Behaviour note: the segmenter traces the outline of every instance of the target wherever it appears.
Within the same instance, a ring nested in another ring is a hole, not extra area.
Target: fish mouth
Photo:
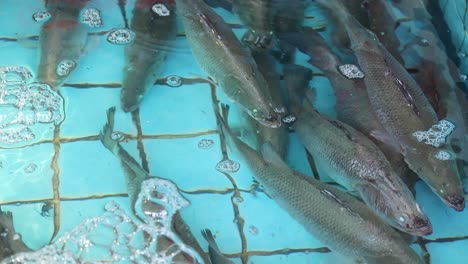
[[[263,125],[267,127],[274,128],[278,128],[282,125],[281,116],[278,114],[272,114],[265,116],[260,116],[257,114],[250,111],[248,111],[248,114],[258,122]]]
[[[465,208],[465,204],[466,202],[464,197],[448,197],[447,200],[444,200],[447,205],[452,208],[459,212],[463,211]]]
[[[429,220],[424,218],[419,217],[415,217],[413,224],[414,228],[405,228],[405,231],[414,235],[419,236],[426,236],[432,234],[433,231],[432,226]]]
[[[122,110],[127,113],[136,111],[139,107],[139,104],[122,104]]]

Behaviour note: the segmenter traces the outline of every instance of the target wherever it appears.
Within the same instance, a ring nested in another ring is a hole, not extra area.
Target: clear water
[[[215,87],[192,55],[181,21],[177,22],[177,37],[158,73],[158,81],[146,93],[139,110],[134,116],[120,109],[120,92],[125,64],[124,51],[125,43],[111,43],[108,39],[114,29],[125,29],[125,23],[118,1],[102,0],[90,0],[83,9],[94,8],[99,11],[102,25],[96,19],[86,25],[86,42],[80,50],[81,57],[76,66],[65,62],[59,68],[66,77],[65,82],[58,90],[48,89],[37,92],[32,84],[37,80],[40,55],[38,35],[48,19],[43,0],[1,0],[0,8],[0,67],[21,66],[33,74],[19,85],[18,74],[9,75],[11,86],[0,88],[13,93],[53,99],[34,121],[27,121],[27,110],[20,124],[11,125],[10,121],[18,117],[18,106],[12,107],[5,103],[0,108],[2,129],[23,129],[22,136],[0,143],[0,202],[2,210],[12,212],[15,229],[30,249],[39,250],[51,243],[61,244],[59,238],[85,231],[76,227],[85,220],[108,215],[105,208],[111,202],[117,202],[125,213],[134,219],[127,193],[125,174],[118,159],[100,143],[99,134],[106,121],[106,110],[113,106],[117,108],[115,119],[115,139],[121,139],[120,145],[154,176],[171,180],[191,205],[180,209],[180,214],[205,252],[208,245],[201,233],[202,229],[209,228],[215,236],[220,250],[235,263],[352,263],[351,259],[331,252],[260,189],[255,189],[253,175],[237,152],[228,150],[219,132],[215,114],[217,100],[230,103],[221,90]],[[416,184],[416,198],[432,222],[434,232],[411,245],[418,253],[428,255],[431,263],[466,263],[468,258],[468,211],[457,212],[443,204],[422,181]],[[462,77],[468,73],[465,56],[468,52],[466,10],[465,0],[439,2],[449,32],[443,40],[448,45],[447,53],[460,57],[457,63]],[[330,84],[324,76],[317,74],[309,83],[317,91],[315,106],[324,115],[335,116],[335,97]],[[314,175],[305,150],[295,133],[289,133],[289,147],[286,159],[290,167],[307,175]],[[305,11],[304,25],[320,28],[330,24],[314,5],[310,4]],[[221,8],[215,8],[231,26],[240,39],[246,30],[237,16]],[[310,67],[316,73],[321,72],[307,63],[308,57],[298,51],[295,63]],[[234,127],[241,127],[245,121],[234,110],[229,123]],[[130,22],[135,0],[128,0],[122,7]],[[322,180],[331,181],[324,174],[321,168],[317,168]],[[221,169],[219,163],[226,160],[234,161]]]

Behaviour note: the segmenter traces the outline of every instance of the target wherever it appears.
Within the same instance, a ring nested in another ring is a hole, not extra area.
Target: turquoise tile
[[[136,135],[136,129],[133,124],[131,115],[122,111],[120,107],[120,89],[104,88],[84,89],[66,88],[62,88],[61,93],[65,100],[65,119],[61,126],[61,137],[81,137],[94,135],[98,135],[107,120],[106,112],[109,107],[116,106],[115,125],[115,131],[132,134]]]
[[[141,113],[141,121],[143,133],[148,134],[174,134],[193,133],[216,129],[217,128],[214,114],[212,108],[210,87],[206,84],[195,84],[193,85],[184,85],[176,89],[165,87],[157,87],[149,91],[140,107]]]
[[[51,168],[51,164],[54,153],[53,145],[49,143],[45,143],[18,149],[0,149],[0,159],[2,166],[0,166],[0,188],[2,192],[0,196],[0,200],[3,202],[22,200],[50,199],[53,195],[52,190],[52,180],[53,172]]]
[[[222,190],[228,188],[232,188],[232,185],[225,176],[215,169],[216,164],[220,161],[222,157],[219,145],[219,138],[217,134],[212,135],[206,135],[197,137],[176,139],[163,139],[145,140],[144,143],[148,158],[151,174],[152,175],[169,179],[176,183],[178,187],[186,191],[202,189],[215,189]],[[198,143],[203,139],[211,139],[215,144],[209,149],[202,149],[198,148]]]
[[[2,26],[2,28],[0,36],[9,36],[14,37],[32,35],[37,35],[39,31],[41,24],[36,22],[32,19],[32,15],[37,12],[45,11],[43,1],[29,0],[22,0],[20,5],[18,1],[12,0],[4,0],[0,2],[0,24],[8,26]]]
[[[279,207],[275,202],[263,193],[258,193],[255,195],[248,193],[242,193],[243,201],[239,206],[241,214],[245,221],[244,228],[244,232],[247,238],[249,251],[268,251],[286,248],[311,248],[322,247],[323,245],[304,229],[304,227],[291,218],[287,212]]]
[[[37,75],[37,69],[36,71],[38,61],[37,56],[37,48],[27,48],[19,46],[14,42],[6,42],[0,41],[0,58],[2,58],[0,62],[0,66],[25,66],[29,68],[35,78]]]
[[[468,240],[462,240],[464,241],[459,241],[447,243],[429,243],[427,246],[431,256],[431,263],[445,263],[462,264],[466,263],[468,257],[468,253],[466,249],[468,248]]]
[[[2,206],[2,211],[11,211],[13,216],[15,231],[21,234],[23,240],[27,246],[34,250],[39,249],[48,244],[53,232],[53,218],[46,216],[41,216],[42,203],[35,203],[33,204],[11,205],[6,206]]]
[[[207,228],[211,230],[221,251],[224,253],[229,254],[241,252],[241,242],[238,230],[236,225],[234,222],[234,215],[231,200],[231,194],[222,195],[216,194],[201,194],[193,195],[183,194],[184,197],[190,201],[190,206],[181,210],[181,215],[204,250],[207,251],[207,243],[201,234],[201,230]]]
[[[90,142],[80,142],[63,144],[61,148],[61,153],[59,158],[60,176],[60,195],[66,197],[78,197],[99,194],[103,194],[122,193],[127,191],[126,187],[125,176],[120,164],[119,160],[98,141],[92,141]],[[136,142],[133,141],[122,145],[130,152],[130,154],[139,160],[136,150]]]
[[[248,263],[257,264],[268,264],[272,263],[291,264],[330,264],[334,263],[347,264],[355,264],[347,258],[330,253],[293,253],[289,254],[286,254],[266,256],[253,256],[249,257]]]

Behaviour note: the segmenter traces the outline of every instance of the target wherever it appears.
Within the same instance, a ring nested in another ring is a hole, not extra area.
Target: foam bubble
[[[81,15],[81,22],[91,27],[100,27],[102,26],[102,22],[101,15],[99,10],[94,8],[88,8],[84,10]]]
[[[189,204],[180,194],[176,186],[170,181],[159,178],[151,178],[144,181],[135,206],[137,213],[144,222],[132,218],[125,213],[118,203],[112,202],[106,204],[105,211],[103,215],[85,220],[73,229],[67,232],[54,243],[34,252],[20,253],[6,259],[1,263],[114,263],[118,262],[145,263],[174,263],[176,258],[185,254],[194,259],[195,263],[203,263],[202,258],[192,249],[183,243],[180,239],[171,229],[173,215],[179,210]],[[167,212],[163,215],[158,214],[150,204],[157,204]],[[154,218],[152,213],[159,215]]]
[[[37,12],[32,15],[33,20],[37,22],[42,22],[46,21],[51,18],[51,14],[48,12]]]
[[[203,149],[207,149],[211,148],[214,144],[214,141],[210,139],[203,139],[198,142],[198,148]]]
[[[364,73],[363,73],[357,65],[351,64],[343,64],[345,65],[340,65],[338,68],[339,70],[346,78],[351,79],[361,79],[365,77]]]
[[[113,29],[109,34],[107,38],[108,42],[113,43],[111,44],[121,45],[130,43],[134,40],[135,36],[134,32],[128,29]]]
[[[441,120],[436,124],[434,125],[426,131],[418,131],[413,133],[413,135],[419,142],[423,142],[426,144],[431,145],[435,147],[439,147],[445,143],[447,136],[451,134],[455,127],[455,125],[449,121],[445,120]]]
[[[159,15],[160,16],[169,16],[170,14],[170,12],[165,5],[161,4],[156,4],[152,6],[152,11]]]
[[[69,75],[71,71],[75,68],[76,64],[74,61],[70,60],[63,60],[57,65],[56,72],[58,76],[65,76]]]
[[[240,165],[238,162],[231,160],[225,160],[220,162],[216,165],[215,169],[221,172],[236,172],[240,169]]]

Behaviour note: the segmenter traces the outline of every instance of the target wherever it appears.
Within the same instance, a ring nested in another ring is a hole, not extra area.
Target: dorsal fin
[[[207,26],[211,29],[213,33],[218,39],[222,39],[221,35],[218,32],[215,26],[215,25],[208,17],[201,13],[199,13],[199,18],[200,16],[201,21],[203,21],[206,26]]]

